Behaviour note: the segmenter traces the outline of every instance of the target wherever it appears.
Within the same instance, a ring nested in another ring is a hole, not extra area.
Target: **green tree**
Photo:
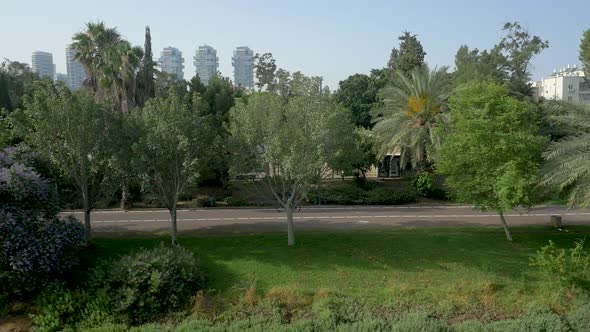
[[[459,201],[470,203],[483,210],[492,210],[498,213],[508,240],[513,240],[503,213],[518,206],[529,206],[534,203],[535,191],[538,181],[541,151],[546,139],[538,134],[537,117],[535,108],[532,103],[511,97],[509,89],[503,85],[487,82],[485,83],[473,83],[457,91],[452,97],[450,103],[450,121],[436,166],[438,172],[446,177],[447,184]]]
[[[468,46],[462,45],[457,52],[455,56],[455,71],[453,74],[454,85],[457,86],[476,81],[490,80],[499,83],[508,80],[508,75],[505,68],[506,64],[506,59],[497,47],[488,52],[487,50],[480,51],[477,49],[470,50]]]
[[[141,179],[144,190],[157,196],[160,202],[169,210],[171,218],[171,238],[172,244],[176,244],[177,234],[177,206],[180,196],[189,185],[196,183],[199,173],[208,163],[216,147],[207,119],[200,117],[191,108],[187,101],[172,91],[167,97],[159,97],[148,100],[144,108],[131,114],[133,131],[137,132],[137,139],[132,147],[134,168]]]
[[[531,36],[530,33],[517,22],[507,22],[503,28],[504,36],[496,47],[500,50],[507,60],[506,67],[509,77],[509,88],[519,97],[532,95],[532,89],[529,84],[530,78],[530,64],[533,57],[539,54],[550,45],[547,40],[543,40],[538,36]]]
[[[400,152],[402,165],[409,162],[416,168],[423,170],[428,170],[434,161],[437,151],[441,144],[439,135],[435,129],[444,120],[445,104],[450,93],[450,83],[445,67],[431,70],[425,65],[413,69],[407,78],[401,70],[397,72],[398,84],[388,86],[381,91],[383,107],[374,110],[373,113],[376,119],[373,133],[378,154],[383,155],[394,152]]]
[[[368,128],[372,127],[371,118],[371,111],[378,100],[377,91],[370,88],[371,80],[369,76],[362,74],[356,74],[350,76],[345,80],[339,82],[339,88],[335,94],[336,100],[349,110],[350,110],[355,124],[364,128]]]
[[[109,193],[108,179],[110,174],[109,163],[113,150],[113,124],[118,121],[117,115],[105,109],[105,106],[94,101],[93,96],[83,91],[72,93],[64,86],[54,86],[49,82],[39,82],[32,96],[25,100],[23,114],[20,124],[25,140],[60,170],[64,176],[74,182],[79,192],[83,209],[87,244],[91,238],[91,212],[98,198]]]
[[[295,245],[295,234],[293,218],[294,208],[310,189],[317,185],[323,174],[328,171],[327,164],[333,160],[333,156],[344,153],[347,147],[343,146],[341,132],[334,132],[337,123],[342,123],[346,110],[331,102],[328,97],[299,96],[290,98],[286,104],[279,95],[269,93],[255,93],[249,97],[247,103],[239,99],[230,112],[230,131],[232,139],[232,173],[236,175],[255,172],[257,176],[256,183],[267,186],[277,201],[286,210],[288,231],[288,245]]]
[[[37,74],[33,72],[28,64],[12,61],[5,59],[0,65],[0,109],[5,109],[9,112],[17,108],[22,107],[22,100],[27,91],[29,91],[34,81],[38,80],[39,78]]]
[[[271,53],[264,53],[263,55],[256,54],[254,58],[255,63],[254,66],[255,71],[256,81],[255,85],[258,87],[258,91],[262,91],[265,86],[267,91],[274,91],[275,74],[277,67],[276,62]]]
[[[139,107],[142,107],[149,98],[154,98],[156,93],[154,69],[156,64],[153,60],[152,56],[151,41],[151,35],[149,25],[145,29],[145,38],[143,54],[139,68],[136,92],[136,102]]]
[[[579,59],[582,63],[584,67],[585,71],[585,74],[586,78],[590,79],[590,29],[589,29],[584,32],[580,45],[580,52]]]
[[[551,111],[550,122],[556,124],[563,137],[550,143],[544,154],[546,161],[544,168],[543,184],[556,188],[561,192],[568,193],[568,205],[573,206],[590,206],[590,166],[587,161],[590,156],[590,108],[586,105],[561,102],[552,102],[549,107]]]
[[[399,49],[393,48],[391,52],[390,59],[388,63],[388,67],[393,74],[400,70],[407,77],[414,68],[422,66],[424,63],[424,58],[427,53],[424,50],[416,35],[404,30],[402,35],[398,38],[400,42]]]

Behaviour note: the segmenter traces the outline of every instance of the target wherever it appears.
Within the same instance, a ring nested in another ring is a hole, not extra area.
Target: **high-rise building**
[[[52,53],[44,52],[40,51],[36,51],[32,53],[32,68],[33,72],[37,73],[40,77],[45,78],[52,80],[54,79],[54,67]]]
[[[203,46],[199,46],[195,54],[194,59],[194,64],[196,68],[196,73],[204,84],[207,85],[211,77],[217,73],[218,67],[218,59],[216,50],[210,46],[205,45]]]
[[[184,60],[182,57],[182,52],[176,48],[172,47],[165,47],[161,53],[159,60],[159,65],[162,71],[169,74],[173,74],[179,79],[184,79],[183,67],[184,69]]]
[[[555,70],[553,74],[546,78],[543,78],[541,81],[533,82],[532,86],[536,97],[551,100],[562,100],[572,102],[590,104],[590,81],[586,80],[584,71],[574,66],[568,66],[559,70]]]
[[[66,85],[73,91],[76,91],[82,87],[82,83],[86,77],[86,73],[81,63],[77,60],[75,60],[76,51],[70,47],[66,47],[66,52],[67,79]]]
[[[254,55],[253,51],[249,48],[245,46],[240,46],[235,49],[233,53],[232,62],[234,69],[234,85],[242,87],[252,89],[254,85],[253,68],[254,70]]]
[[[63,82],[67,87],[67,75],[62,73],[55,73],[54,81],[57,82]]]

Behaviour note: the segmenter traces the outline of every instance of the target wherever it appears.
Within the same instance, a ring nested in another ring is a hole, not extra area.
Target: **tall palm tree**
[[[71,46],[76,52],[75,58],[81,63],[87,73],[87,77],[84,82],[84,85],[90,88],[99,97],[101,97],[98,80],[102,73],[105,62],[109,61],[105,53],[112,47],[118,45],[121,41],[121,37],[116,28],[107,28],[103,22],[88,22],[85,31],[78,33],[73,36],[73,42]]]
[[[414,68],[410,73],[408,77],[401,72],[395,72],[395,84],[386,87],[379,92],[383,101],[383,107],[373,112],[375,125],[373,129],[379,156],[398,151],[401,155],[401,164],[411,163],[414,168],[427,169],[434,160],[436,151],[440,145],[440,141],[435,129],[444,118],[445,105],[450,93],[450,82],[447,72],[447,67],[430,70],[427,65]]]
[[[590,108],[586,105],[555,101],[549,103],[548,109],[554,114],[549,120],[558,125],[564,135],[561,139],[550,143],[544,155],[546,162],[544,170],[543,184],[556,187],[561,191],[569,193],[568,200],[569,206],[590,206]]]

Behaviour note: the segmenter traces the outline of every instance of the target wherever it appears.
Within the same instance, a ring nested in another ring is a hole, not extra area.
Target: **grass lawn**
[[[194,251],[201,259],[209,279],[209,293],[227,299],[235,300],[254,290],[261,297],[277,294],[281,296],[296,296],[313,300],[318,294],[333,293],[357,297],[374,304],[393,302],[410,310],[429,309],[449,318],[458,316],[500,318],[516,316],[525,310],[532,303],[547,305],[558,311],[567,312],[580,294],[570,294],[566,296],[552,292],[541,279],[534,267],[529,266],[529,258],[550,240],[563,247],[572,247],[575,240],[590,235],[590,227],[570,227],[568,232],[561,232],[545,227],[512,227],[514,243],[508,242],[500,228],[484,227],[428,228],[299,233],[297,246],[287,247],[286,234],[270,234],[203,236],[196,234],[180,234],[179,243]],[[88,264],[98,257],[122,255],[141,247],[149,247],[170,241],[168,237],[96,238],[92,252],[85,256]]]

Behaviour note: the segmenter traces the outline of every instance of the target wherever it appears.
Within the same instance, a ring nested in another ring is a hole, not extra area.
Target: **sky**
[[[236,1],[223,0],[211,1],[185,0],[134,1],[128,0],[75,1],[65,0],[0,0],[0,57],[31,64],[31,52],[38,50],[52,52],[58,73],[66,73],[65,49],[73,34],[82,30],[86,22],[100,20],[116,28],[130,43],[143,46],[145,25],[150,25],[155,60],[164,47],[171,46],[181,49],[185,62],[185,78],[190,79],[195,73],[193,62],[194,52],[199,45],[208,44],[217,49],[220,70],[223,75],[233,78],[231,56],[236,46],[248,46],[257,53],[271,52],[281,68],[324,77],[326,84],[335,89],[340,81],[356,73],[369,73],[371,69],[385,67],[392,48],[398,45],[397,38],[405,29],[417,35],[427,53],[426,60],[430,66],[454,66],[454,54],[463,43],[471,48],[489,49],[500,40],[503,22],[518,21],[531,33],[549,41],[550,47],[533,60],[533,79],[539,79],[568,64],[579,64],[578,56],[579,44],[583,31],[590,28],[590,0],[551,1],[543,0],[501,0],[391,1],[369,0],[362,1],[334,0],[265,1],[261,0]]]

